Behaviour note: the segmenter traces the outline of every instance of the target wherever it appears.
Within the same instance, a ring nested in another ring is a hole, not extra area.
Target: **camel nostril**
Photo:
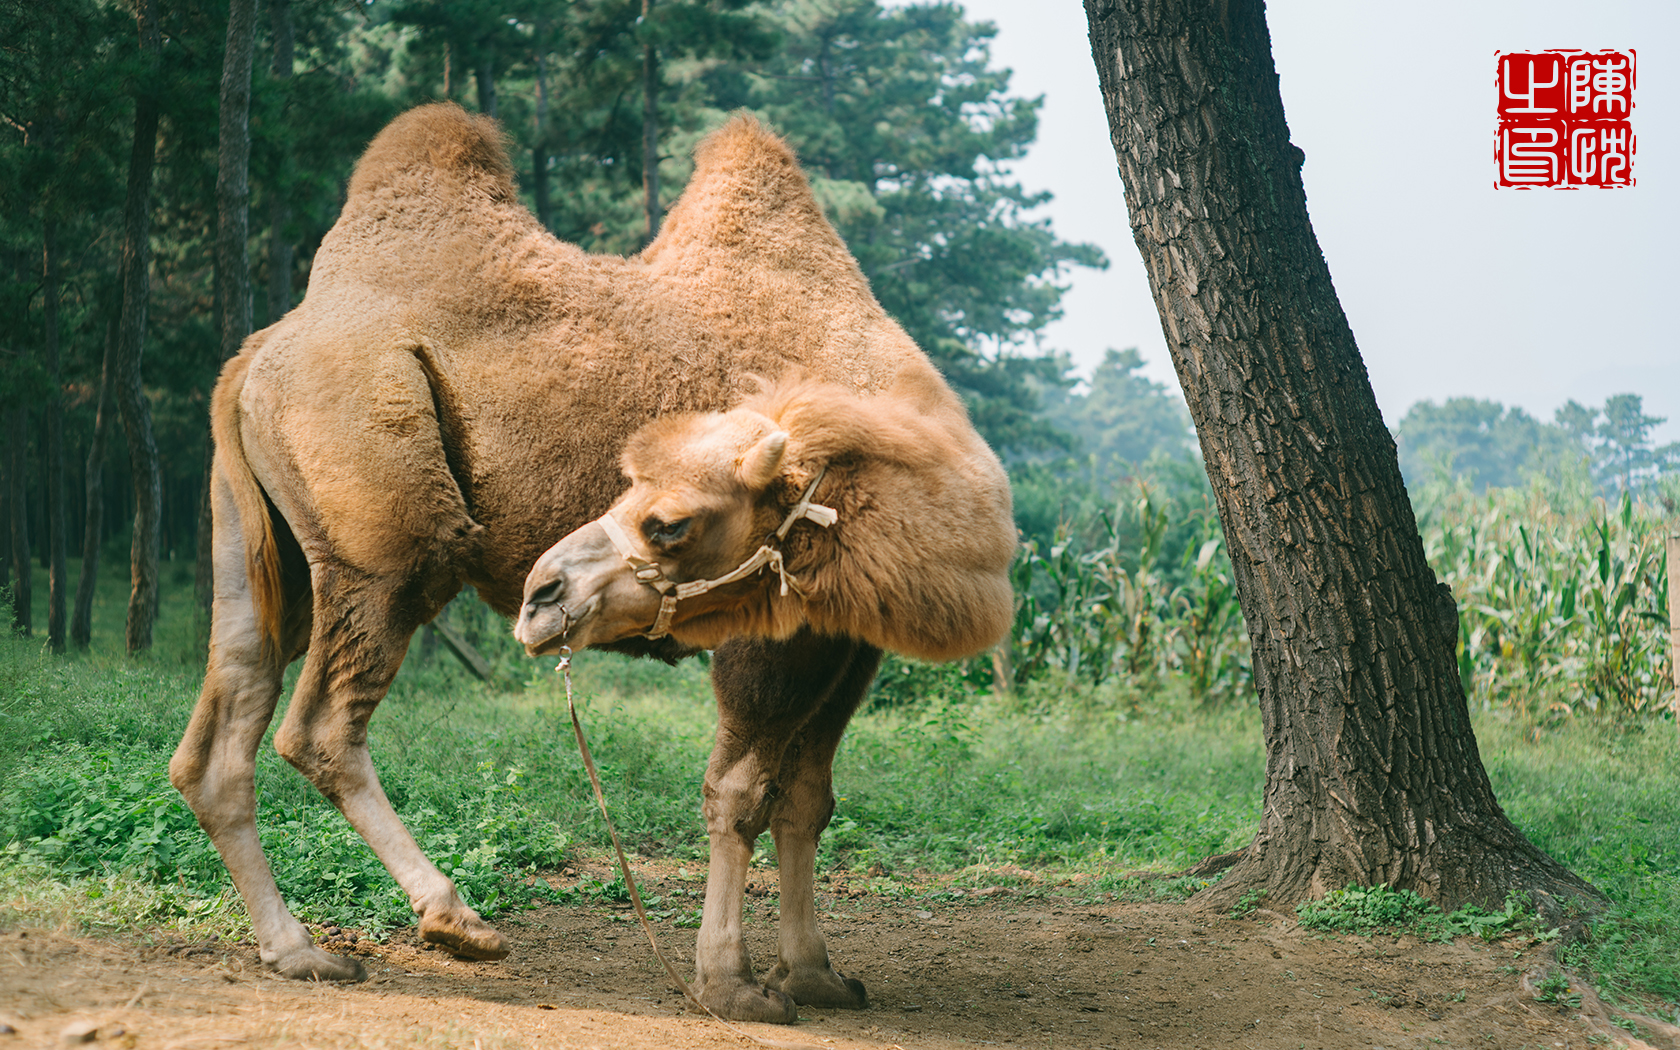
[[[536,606],[554,604],[559,602],[564,592],[564,582],[558,579],[543,586],[531,594],[527,601],[528,605]]]

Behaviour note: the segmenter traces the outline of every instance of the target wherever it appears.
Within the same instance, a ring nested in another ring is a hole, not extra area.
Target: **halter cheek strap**
[[[786,569],[782,552],[771,544],[783,541],[793,524],[802,519],[810,520],[825,528],[837,522],[838,513],[832,508],[811,502],[814,492],[826,473],[826,466],[820,469],[773,535],[751,556],[734,570],[718,578],[678,583],[667,578],[660,563],[639,554],[629,536],[609,511],[596,520],[619,553],[631,566],[637,579],[658,591],[662,597],[657,619],[644,637],[658,639],[668,634],[678,601],[700,595],[750,576],[769,566],[781,579],[780,595],[785,596],[791,591],[802,598],[806,596],[797,579]]]

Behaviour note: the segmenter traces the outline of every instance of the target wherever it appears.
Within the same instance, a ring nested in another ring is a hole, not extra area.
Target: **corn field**
[[[1479,497],[1464,489],[1432,485],[1418,501],[1426,553],[1438,576],[1451,586],[1460,608],[1458,655],[1461,676],[1472,697],[1492,706],[1528,707],[1540,713],[1569,714],[1588,712],[1614,717],[1645,717],[1674,709],[1667,603],[1669,580],[1664,548],[1666,535],[1676,522],[1657,505],[1623,496],[1613,501],[1588,497],[1560,486],[1491,490]]]
[[[1593,498],[1584,485],[1553,484],[1475,494],[1464,485],[1440,481],[1421,488],[1414,500],[1427,556],[1438,577],[1451,586],[1460,609],[1459,669],[1472,702],[1549,716],[1590,715],[1618,719],[1674,717],[1675,697],[1670,667],[1664,539],[1676,519],[1653,501]],[[1025,543],[1013,569],[1018,608],[1007,650],[994,661],[994,675],[1008,687],[1034,682],[1089,687],[1120,682],[1134,701],[1176,680],[1202,705],[1246,702],[1253,694],[1250,650],[1216,516],[1207,505],[1184,510],[1183,501],[1161,504],[1140,484],[1137,494],[1094,522],[1064,524],[1046,547]]]

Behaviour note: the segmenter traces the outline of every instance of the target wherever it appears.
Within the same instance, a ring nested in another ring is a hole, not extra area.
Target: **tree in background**
[[[1553,423],[1540,422],[1518,407],[1506,408],[1498,402],[1465,397],[1448,399],[1440,405],[1425,400],[1411,406],[1396,430],[1400,462],[1409,485],[1418,485],[1435,475],[1463,476],[1477,489],[1520,486],[1537,476],[1550,476],[1585,462],[1603,491],[1633,491],[1664,473],[1680,470],[1680,442],[1653,448],[1650,431],[1666,420],[1644,415],[1640,395],[1622,394],[1609,397],[1601,410],[1570,400],[1556,411]]]
[[[1563,898],[1596,896],[1594,889],[1530,844],[1499,807],[1479,757],[1455,657],[1457,611],[1444,606],[1409,504],[1395,452],[1311,227],[1299,170],[1305,156],[1289,139],[1261,0],[1235,0],[1217,10],[1188,0],[1085,0],[1091,43],[1135,238],[1149,275],[1164,333],[1196,424],[1249,632],[1268,758],[1262,822],[1253,843],[1230,858],[1227,875],[1196,897],[1203,906],[1226,911],[1254,891],[1283,906],[1352,883],[1413,890],[1449,909],[1466,902],[1498,907],[1512,891],[1531,893],[1548,913],[1560,911]]]
[[[1065,412],[1057,414],[1067,428],[1083,441],[1085,449],[1114,470],[1140,465],[1153,458],[1192,460],[1195,437],[1186,408],[1176,391],[1141,374],[1144,362],[1136,347],[1120,351],[1108,349],[1102,362],[1096,367],[1083,395],[1068,398]]]
[[[1437,473],[1464,475],[1476,488],[1520,486],[1558,456],[1568,453],[1572,444],[1565,433],[1538,420],[1517,406],[1507,409],[1498,402],[1460,397],[1446,399],[1440,406],[1425,400],[1411,406],[1396,430],[1400,467],[1409,485],[1418,485]]]
[[[1667,420],[1644,414],[1640,395],[1628,393],[1609,397],[1601,411],[1585,408],[1572,400],[1558,410],[1559,424],[1577,436],[1592,454],[1595,476],[1606,489],[1613,487],[1630,493],[1662,474],[1680,471],[1680,442],[1653,448],[1650,431]]]
[[[152,185],[158,129],[162,39],[156,0],[139,0],[137,19],[140,61],[133,92],[135,103],[134,129],[124,210],[121,275],[122,305],[118,330],[116,395],[127,439],[135,496],[135,509],[130,561],[131,587],[124,648],[131,654],[150,648],[159,598],[159,531],[162,512],[162,486],[150,407],[142,387],[142,356],[146,337],[150,284]]]

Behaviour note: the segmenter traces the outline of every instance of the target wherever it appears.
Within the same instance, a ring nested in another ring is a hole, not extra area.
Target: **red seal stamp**
[[[1495,152],[1498,188],[1617,188],[1634,186],[1633,163],[1637,143],[1631,122],[1637,78],[1636,51],[1580,51],[1496,52],[1497,132]]]

